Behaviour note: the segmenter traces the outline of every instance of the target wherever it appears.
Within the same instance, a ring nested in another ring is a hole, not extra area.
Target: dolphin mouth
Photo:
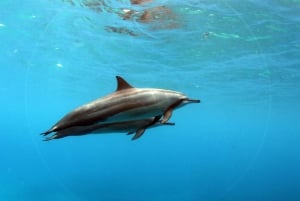
[[[201,102],[200,99],[185,99],[184,101],[187,103],[200,103]]]

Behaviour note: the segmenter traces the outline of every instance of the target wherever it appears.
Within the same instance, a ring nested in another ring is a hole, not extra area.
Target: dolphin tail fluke
[[[52,135],[54,136],[47,137],[42,141],[49,141],[57,138],[58,137],[57,134]]]
[[[45,136],[53,132],[56,132],[58,130],[57,127],[58,126],[55,126],[53,127],[47,131],[40,134],[41,135]]]
[[[53,131],[47,131],[40,134],[41,135],[45,136],[51,133]]]

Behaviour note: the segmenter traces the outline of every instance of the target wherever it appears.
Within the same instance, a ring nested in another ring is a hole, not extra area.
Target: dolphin
[[[89,134],[93,134],[114,133],[120,133],[135,134],[132,138],[132,140],[135,140],[142,136],[147,128],[159,126],[164,125],[175,125],[175,123],[165,122],[167,123],[162,124],[160,120],[161,116],[157,116],[155,117],[139,120],[135,120],[122,122],[106,123],[99,123],[88,126],[77,126],[68,128],[57,132],[53,135],[44,139],[44,141],[48,141],[53,139],[57,139],[69,136],[77,136]]]
[[[47,135],[52,132],[57,132],[71,127],[90,126],[101,122],[104,123],[120,122],[125,121],[146,119],[157,116],[163,115],[161,122],[163,124],[167,122],[172,115],[173,110],[189,103],[199,103],[201,100],[188,98],[187,96],[180,92],[162,89],[148,88],[136,88],[132,86],[121,77],[116,75],[117,83],[117,88],[115,92],[81,106],[72,111],[66,115],[47,131],[41,134],[43,135]]]

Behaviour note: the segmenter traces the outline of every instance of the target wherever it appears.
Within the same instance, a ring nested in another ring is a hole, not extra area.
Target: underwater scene
[[[300,0],[247,0],[243,1],[225,0],[11,0],[0,0],[0,109],[1,113],[0,152],[0,201],[267,201],[300,201]]]

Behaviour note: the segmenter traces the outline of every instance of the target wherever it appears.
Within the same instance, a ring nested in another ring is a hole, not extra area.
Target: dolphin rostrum
[[[44,141],[48,141],[53,139],[57,139],[69,136],[79,136],[88,134],[92,134],[115,133],[121,133],[134,134],[134,135],[131,140],[135,140],[142,136],[147,128],[159,126],[164,125],[175,125],[175,123],[172,123],[168,122],[164,124],[162,124],[160,120],[161,116],[160,116],[149,118],[145,119],[128,121],[121,122],[105,123],[99,123],[88,126],[76,126],[65,129],[57,132],[53,135],[44,139]]]
[[[136,88],[127,83],[122,77],[116,75],[117,83],[117,88],[115,92],[86,104],[72,111],[65,116],[46,132],[42,133],[42,135],[47,135],[52,132],[57,132],[74,127],[89,126],[101,123],[109,123],[145,119],[163,115],[161,122],[163,124],[167,122],[170,118],[174,109],[189,103],[199,103],[200,100],[187,98],[187,96],[180,92],[162,89],[146,88]]]

